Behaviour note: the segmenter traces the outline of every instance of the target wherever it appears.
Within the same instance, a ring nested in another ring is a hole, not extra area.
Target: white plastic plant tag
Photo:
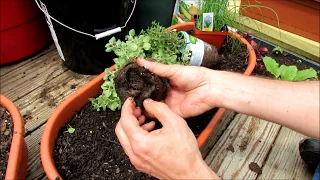
[[[202,31],[213,31],[214,14],[213,12],[212,12],[208,13],[203,13],[203,18],[202,27]]]
[[[186,45],[182,55],[182,57],[184,61],[188,61],[190,62],[189,65],[198,66],[200,66],[202,63],[204,55],[204,42],[201,40],[190,35],[186,32],[182,31],[178,32],[182,35],[185,41],[185,45]]]

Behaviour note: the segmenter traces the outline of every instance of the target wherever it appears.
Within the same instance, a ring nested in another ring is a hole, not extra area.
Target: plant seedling
[[[296,66],[289,66],[283,65],[279,66],[279,65],[273,58],[269,57],[264,57],[263,60],[267,70],[268,71],[277,78],[282,80],[293,81],[304,81],[308,79],[318,79],[317,74],[317,72],[312,68],[307,69],[303,70],[298,70]]]
[[[73,134],[75,132],[75,128],[74,128],[69,125],[67,126],[69,126],[67,130],[68,133]]]
[[[276,47],[271,51],[277,55],[282,54],[283,54],[283,49],[279,46]]]

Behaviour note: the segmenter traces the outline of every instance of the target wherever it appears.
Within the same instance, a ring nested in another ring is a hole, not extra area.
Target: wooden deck
[[[311,179],[312,175],[304,166],[298,154],[298,143],[304,136],[286,128],[260,119],[231,111],[227,111],[222,120],[205,145],[201,150],[207,164],[224,179]],[[39,144],[43,129],[47,120],[53,111],[63,100],[80,87],[96,76],[82,75],[73,72],[64,67],[53,44],[49,48],[29,59],[13,65],[0,68],[0,85],[1,93],[13,100],[18,107],[26,122],[26,134],[25,138],[27,142],[29,150],[29,159],[26,179],[47,179],[43,171],[40,160]],[[251,162],[257,163],[262,169],[262,174],[258,174],[248,169]]]

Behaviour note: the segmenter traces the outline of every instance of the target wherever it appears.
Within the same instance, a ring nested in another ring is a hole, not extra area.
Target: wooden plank
[[[224,115],[220,121],[217,125],[215,129],[212,133],[208,138],[208,139],[200,150],[203,158],[205,159],[208,154],[211,150],[212,148],[218,140],[229,125],[230,123],[234,118],[237,113],[233,112],[235,111],[227,110]]]
[[[26,65],[12,71],[1,77],[0,81],[1,87],[1,93],[5,95],[13,101],[16,101],[32,91],[38,87],[44,84],[61,74],[68,70],[62,65],[62,61],[59,57],[57,51],[52,51],[47,54],[37,59],[31,63],[26,64]]]
[[[238,114],[213,148],[212,150],[205,160],[208,165],[221,177],[224,179],[254,179],[257,177],[257,173],[254,172],[249,169],[249,164],[252,162],[257,163],[261,167],[265,160],[280,129],[280,126],[263,120],[242,114]]]
[[[30,93],[15,102],[15,103],[20,110],[22,115],[26,118],[23,118],[27,121],[25,125],[26,133],[29,131],[33,131],[47,121],[47,120],[56,107],[67,97],[77,89],[82,86],[96,76],[94,75],[83,75],[75,73],[69,70],[52,80],[42,86],[35,89]]]
[[[45,55],[50,52],[55,50],[56,49],[54,44],[53,44],[48,47],[42,50],[42,51],[35,55],[29,58],[13,64],[7,65],[2,66],[0,69],[0,77],[1,77],[6,74],[20,67],[24,66],[29,63],[39,58],[40,57]]]
[[[307,169],[304,165],[302,160],[299,154],[298,147],[299,141],[307,137],[303,135],[284,127],[282,127],[279,134],[267,159],[263,167],[263,172],[258,178],[259,180],[272,179],[312,179],[312,174]]]
[[[44,125],[42,126],[31,134],[29,136],[25,137],[26,142],[28,146],[28,165],[26,175],[26,179],[29,180],[41,179],[44,175],[44,173],[40,159],[40,143],[41,137],[44,127]]]

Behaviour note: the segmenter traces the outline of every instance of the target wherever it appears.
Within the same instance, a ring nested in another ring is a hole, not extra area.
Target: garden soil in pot
[[[93,107],[91,103],[88,103],[63,127],[59,131],[53,151],[53,158],[59,174],[65,179],[156,179],[143,173],[138,172],[131,164],[129,159],[124,152],[114,132],[115,127],[120,117],[120,111],[112,111],[108,109],[104,111],[97,112]],[[237,64],[232,64],[228,67],[218,64],[215,69],[224,70],[242,73],[246,70],[248,55],[241,52],[247,52],[246,45],[241,45],[230,57],[230,48],[232,41],[226,41],[219,54],[224,55],[223,61],[235,61]],[[202,132],[217,110],[217,108],[215,108],[197,117],[186,119],[187,122],[196,137]],[[68,128],[73,128],[76,130],[72,133],[68,132]],[[244,65],[238,66],[239,63]]]
[[[0,148],[1,152],[0,161],[0,179],[4,179],[5,177],[6,170],[8,161],[12,138],[13,134],[12,135],[13,129],[13,125],[10,113],[2,106],[0,104],[0,119],[1,127],[0,125],[1,130],[0,137]]]

